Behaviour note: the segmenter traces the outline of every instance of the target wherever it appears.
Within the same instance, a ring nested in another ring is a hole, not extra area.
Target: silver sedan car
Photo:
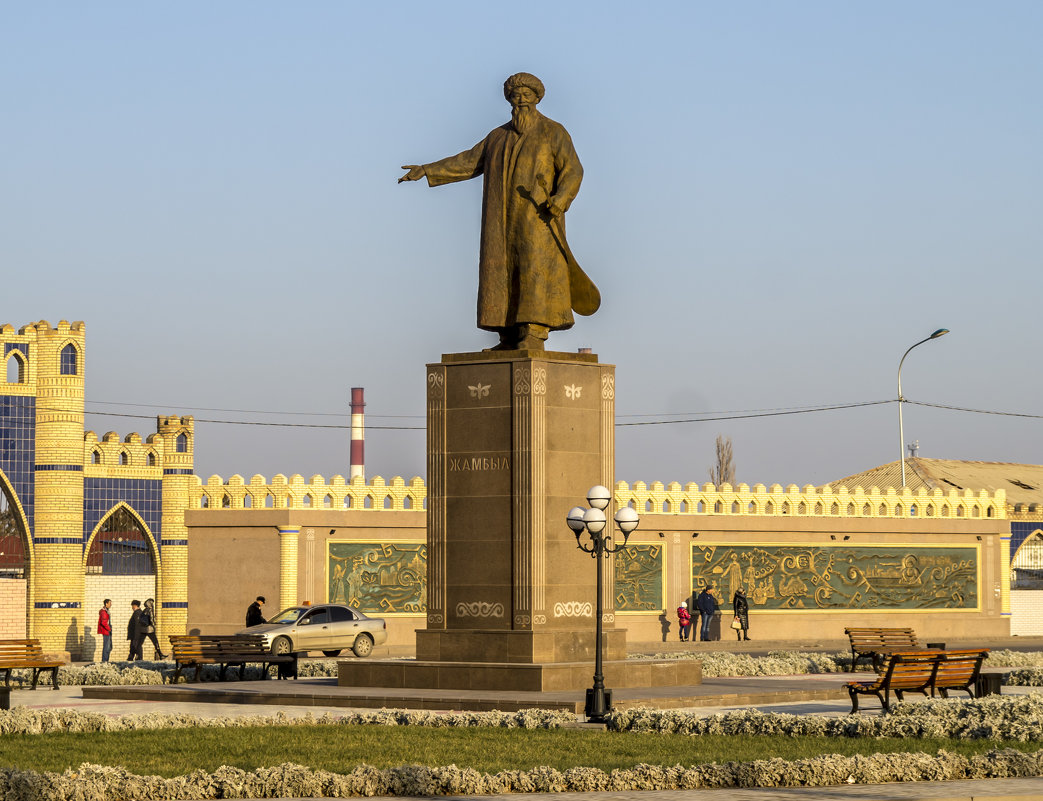
[[[320,651],[328,657],[338,656],[343,649],[350,648],[357,657],[367,657],[375,645],[383,644],[387,638],[386,621],[381,618],[371,618],[351,607],[340,604],[321,604],[308,606],[296,606],[281,611],[266,623],[243,629],[237,634],[262,634],[272,654],[304,653],[310,651]]]

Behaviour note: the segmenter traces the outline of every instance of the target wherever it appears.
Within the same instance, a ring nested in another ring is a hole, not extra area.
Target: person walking
[[[266,600],[264,596],[257,596],[254,602],[250,604],[247,610],[245,623],[246,627],[250,627],[267,623],[262,614],[262,607]]]
[[[130,649],[128,657],[128,661],[143,660],[142,652],[143,634],[139,636],[139,621],[142,614],[140,601],[136,600],[132,600],[131,605],[132,609],[132,613],[128,623],[127,638],[130,642]]]
[[[713,617],[718,607],[716,600],[713,595],[713,585],[707,585],[699,595],[696,600],[696,605],[700,615],[700,641],[710,641],[710,628]]]
[[[685,642],[689,641],[691,626],[691,615],[688,608],[688,598],[683,598],[677,610],[677,614],[679,627],[679,635],[680,641]]]
[[[165,659],[167,656],[162,653],[156,633],[156,625],[155,602],[152,598],[146,600],[138,622],[138,626],[140,634],[139,645],[139,660],[141,657],[141,647],[146,637],[151,640],[154,647],[155,655],[155,659]]]
[[[749,608],[748,601],[744,589],[741,585],[736,590],[732,600],[735,618],[734,618],[732,627],[736,630],[738,640],[743,641],[749,641],[748,633],[749,623]],[[738,620],[739,628],[735,627],[734,622]]]
[[[111,618],[109,610],[111,606],[111,599],[106,598],[103,602],[103,606],[100,608],[97,626],[97,633],[102,636],[102,653],[101,662],[108,662],[112,647],[112,635]]]

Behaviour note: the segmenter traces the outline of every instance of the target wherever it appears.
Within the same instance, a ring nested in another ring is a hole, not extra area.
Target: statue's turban
[[[527,73],[518,73],[509,77],[504,84],[504,96],[509,99],[510,93],[519,86],[527,87],[536,93],[537,102],[541,101],[545,93],[545,88],[542,82],[534,75]]]

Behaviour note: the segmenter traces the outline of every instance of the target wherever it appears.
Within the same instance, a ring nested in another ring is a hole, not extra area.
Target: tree
[[[715,442],[716,458],[716,465],[709,470],[710,481],[716,486],[726,483],[735,485],[735,467],[733,457],[732,438],[718,435]]]

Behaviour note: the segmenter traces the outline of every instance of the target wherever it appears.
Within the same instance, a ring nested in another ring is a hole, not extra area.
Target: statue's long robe
[[[431,187],[484,175],[484,182],[477,310],[478,328],[495,331],[526,322],[544,325],[554,330],[571,328],[573,320],[563,215],[552,222],[538,207],[549,198],[566,211],[579,191],[583,171],[568,132],[558,123],[540,114],[532,131],[520,135],[509,123],[494,130],[476,146],[457,155],[423,166]]]

